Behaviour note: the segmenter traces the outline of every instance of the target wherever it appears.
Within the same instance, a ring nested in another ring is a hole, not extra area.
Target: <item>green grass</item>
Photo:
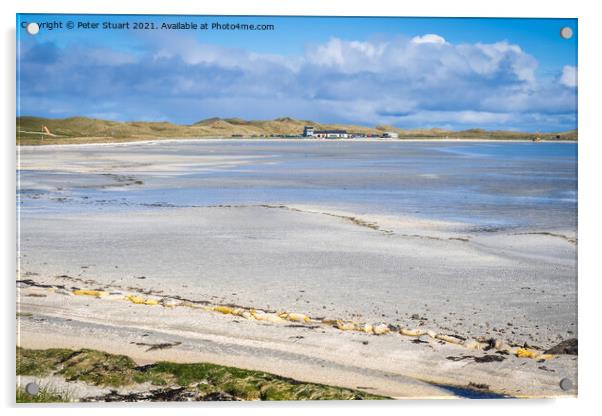
[[[341,400],[364,399],[386,399],[386,397],[375,395],[361,391],[313,383],[306,383],[268,373],[206,363],[183,364],[168,362],[158,362],[152,365],[139,367],[127,356],[110,354],[100,351],[85,349],[75,351],[64,349],[33,350],[17,348],[17,375],[43,376],[52,374],[62,376],[68,381],[81,381],[98,386],[119,387],[148,382],[158,387],[183,387],[203,394],[216,393],[226,393],[242,400]]]
[[[245,400],[347,400],[359,398],[366,399],[375,399],[380,397],[359,391],[312,383],[305,383],[264,372],[248,370],[205,363],[189,364],[179,364],[167,362],[159,362],[147,370],[146,381],[162,380],[171,381],[180,386],[198,385],[202,387],[206,393],[221,391]]]
[[[75,351],[67,349],[56,349],[38,350],[17,348],[16,367],[17,375],[45,376],[54,374],[62,376],[68,381],[81,381],[95,385],[115,387],[119,387],[135,383],[136,379],[140,374],[134,361],[127,356],[110,354],[99,351],[83,349]]]
[[[16,371],[17,375],[45,376],[54,373],[58,366],[70,356],[73,352],[72,350],[64,349],[33,350],[17,348],[16,361]]]
[[[54,390],[44,387],[40,388],[39,392],[35,395],[28,394],[25,390],[20,387],[17,387],[16,392],[16,403],[66,403],[71,401],[68,395],[64,393],[54,391]]]

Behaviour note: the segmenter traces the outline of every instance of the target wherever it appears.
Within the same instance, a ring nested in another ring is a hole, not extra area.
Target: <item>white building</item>
[[[314,137],[327,138],[346,138],[350,135],[344,130],[324,130],[320,131],[315,131],[313,135]]]
[[[314,127],[312,126],[306,126],[304,127],[303,136],[306,137],[310,137],[314,136]]]

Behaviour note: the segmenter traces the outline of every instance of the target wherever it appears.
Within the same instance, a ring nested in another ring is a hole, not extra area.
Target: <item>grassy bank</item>
[[[77,350],[63,349],[32,350],[17,347],[16,374],[40,377],[53,375],[62,377],[68,381],[80,381],[95,386],[115,388],[126,388],[148,383],[153,387],[145,392],[132,394],[124,393],[112,393],[102,397],[84,398],[83,401],[103,401],[218,400],[332,400],[383,399],[387,398],[360,391],[312,383],[306,383],[268,373],[205,363],[182,364],[169,362],[159,362],[144,366],[138,366],[131,358],[88,349]],[[41,395],[31,396],[17,388],[17,402],[24,402],[55,401],[66,401],[65,397],[56,392],[46,391]]]
[[[180,125],[167,122],[120,122],[79,117],[56,119],[24,116],[16,119],[16,142],[20,145],[69,144],[123,142],[142,140],[157,140],[161,139],[217,137],[228,138],[255,138],[300,136],[305,125],[314,126],[316,130],[342,129],[350,133],[381,136],[384,132],[396,132],[400,139],[446,139],[531,140],[537,136],[544,140],[577,140],[577,131],[538,134],[533,132],[493,131],[474,129],[459,131],[452,131],[440,129],[402,129],[390,126],[380,126],[370,127],[354,125],[325,124],[285,117],[272,120],[245,120],[234,118],[212,118],[189,125]],[[48,133],[43,133],[44,126],[48,129]]]
[[[67,394],[50,389],[46,388],[40,388],[39,392],[35,395],[31,395],[22,388],[17,386],[16,393],[16,403],[64,403],[71,402],[70,398]]]

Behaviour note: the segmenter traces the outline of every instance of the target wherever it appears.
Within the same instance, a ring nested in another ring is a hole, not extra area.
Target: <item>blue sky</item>
[[[322,122],[338,122],[368,125],[385,124],[405,128],[477,128],[540,131],[558,131],[577,128],[577,19],[492,19],[277,17],[34,15],[18,15],[17,20],[18,64],[18,114],[52,117],[85,116],[117,120],[163,120],[186,124],[210,117],[238,117],[246,119],[270,119],[285,116]],[[215,30],[136,30],[66,29],[66,22],[153,22],[157,27],[166,22],[273,24],[273,31]],[[31,22],[63,22],[63,29],[43,30],[35,36],[28,35],[22,25]],[[562,39],[558,33],[563,26],[571,27],[575,35],[571,40]]]

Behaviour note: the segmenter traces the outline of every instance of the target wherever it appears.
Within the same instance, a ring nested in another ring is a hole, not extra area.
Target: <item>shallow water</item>
[[[187,157],[187,163],[173,165],[169,172],[154,170],[152,164],[144,171],[137,166],[130,176],[143,181],[143,185],[124,186],[101,173],[123,173],[124,164],[99,164],[98,172],[84,173],[63,171],[59,169],[21,170],[20,204],[23,214],[102,210],[153,209],[162,206],[198,206],[228,204],[303,204],[327,206],[363,214],[405,215],[466,222],[478,229],[519,228],[539,229],[576,229],[577,197],[577,143],[392,142],[226,140],[222,141],[190,141],[124,145],[34,148],[22,151],[21,161],[27,163],[33,155],[40,156],[46,153],[59,163],[63,157],[76,155],[81,166],[88,167],[102,159],[144,156],[152,161],[172,157]],[[207,156],[233,159],[234,163],[205,168],[193,159]]]

